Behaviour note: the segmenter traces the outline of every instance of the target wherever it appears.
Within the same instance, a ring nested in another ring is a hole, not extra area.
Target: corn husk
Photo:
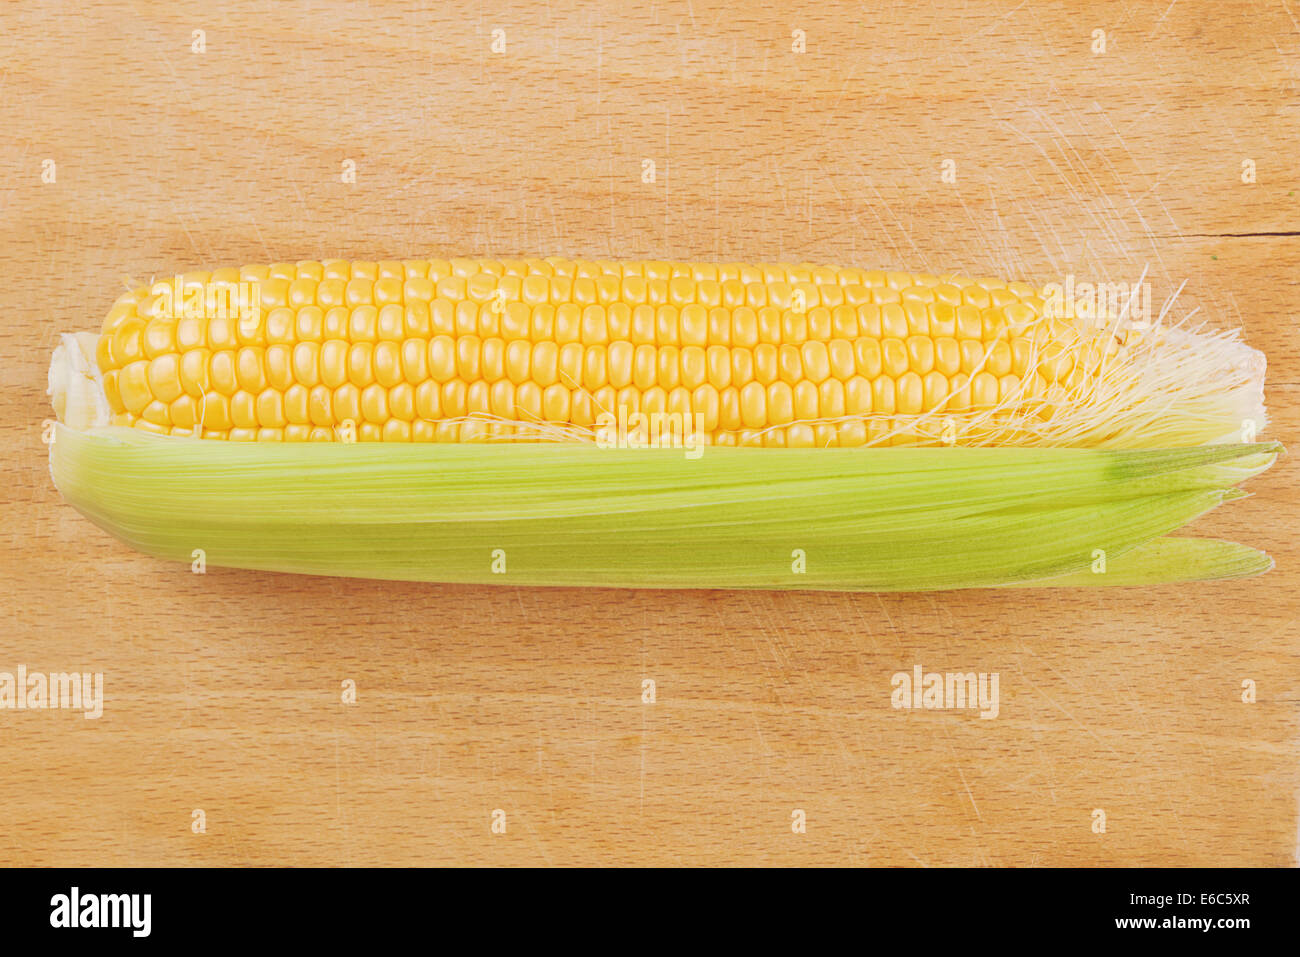
[[[403,580],[521,585],[796,589],[896,591],[1038,584],[1073,587],[1239,577],[1268,569],[1263,553],[1230,543],[1187,544],[1164,536],[1225,501],[1241,496],[1235,485],[1270,466],[1281,448],[1276,443],[1137,450],[1034,448],[747,449],[708,448],[696,459],[672,449],[605,449],[583,444],[236,443],[158,436],[123,428],[74,429],[60,425],[51,452],[52,477],[65,498],[93,522],[137,549],[165,559],[248,569]]]

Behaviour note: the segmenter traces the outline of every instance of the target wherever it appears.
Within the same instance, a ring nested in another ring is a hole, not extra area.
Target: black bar
[[[449,944],[455,939],[496,943],[516,932],[539,947],[553,935],[568,942],[624,927],[628,939],[602,938],[613,949],[641,939],[652,946],[670,947],[663,935],[697,934],[692,940],[753,938],[762,944],[802,932],[826,942],[830,933],[865,944],[892,938],[945,947],[998,943],[1035,943],[1130,939],[1140,945],[1208,940],[1230,947],[1260,933],[1273,937],[1294,931],[1298,881],[1291,870],[705,870],[523,870],[87,869],[0,870],[0,922],[7,944],[30,939],[47,945],[269,943],[338,945],[411,939]],[[118,927],[70,927],[75,886],[79,923],[117,918]]]

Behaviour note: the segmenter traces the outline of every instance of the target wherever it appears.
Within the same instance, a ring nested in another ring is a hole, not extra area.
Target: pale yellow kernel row
[[[593,345],[624,341],[640,346],[732,346],[781,345],[863,337],[903,339],[913,336],[991,341],[1002,339],[1046,340],[1023,305],[981,310],[971,306],[900,304],[818,307],[805,313],[788,310],[689,306],[685,307],[563,306],[510,304],[502,310],[437,300],[430,304],[341,307],[277,307],[252,326],[233,316],[144,319],[135,315],[115,320],[101,335],[97,357],[101,370],[112,370],[138,360],[196,348],[222,349],[339,340],[355,343],[395,342],[434,336],[465,336]]]
[[[212,352],[203,348],[164,354],[103,373],[110,403],[136,413],[154,397],[168,403],[184,393],[196,397],[212,392],[231,396],[236,391],[286,390],[294,385],[337,387],[349,381],[354,386],[445,383],[451,380],[551,384],[594,390],[606,385],[620,388],[741,386],[755,380],[764,385],[780,380],[791,384],[881,377],[897,378],[910,371],[922,377],[932,372],[945,376],[986,371],[997,377],[1037,372],[1051,383],[1073,369],[1070,355],[1053,353],[1031,370],[1033,346],[1023,339],[989,342],[913,336],[905,340],[865,338],[805,342],[800,346],[762,344],[753,349],[718,346],[659,347],[618,342],[605,346],[584,345],[439,336],[432,339],[352,343],[341,340]]]
[[[760,383],[755,381],[719,389],[711,385],[638,388],[603,386],[591,392],[550,384],[450,380],[441,384],[428,379],[416,386],[404,381],[388,389],[376,382],[361,388],[349,381],[338,386],[293,384],[285,390],[266,388],[257,393],[240,389],[229,395],[211,390],[198,397],[181,393],[169,401],[135,392],[126,404],[126,424],[211,430],[278,428],[294,425],[330,428],[350,422],[382,426],[391,421],[441,420],[477,416],[517,422],[591,427],[602,413],[629,415],[663,413],[687,416],[707,433],[867,415],[917,415],[941,410],[950,413],[989,409],[1015,401],[1026,386],[1016,374],[997,376],[985,371],[948,378],[934,371],[923,376],[909,371],[897,378],[856,376],[844,384],[838,380]],[[1046,385],[1036,376],[1026,388],[1039,393]]]
[[[531,276],[595,279],[607,276],[667,280],[684,278],[719,281],[736,280],[746,283],[815,283],[821,285],[853,285],[901,290],[910,287],[979,286],[987,290],[1008,289],[1018,295],[1034,295],[1036,290],[1030,284],[991,278],[974,278],[808,264],[767,264],[634,261],[585,261],[551,257],[543,259],[502,260],[471,258],[389,261],[324,260],[224,268],[212,271],[193,271],[182,274],[184,282],[244,282],[269,279],[366,280],[426,278],[435,281],[449,277],[469,278],[478,275],[521,278]]]
[[[1036,296],[1018,296],[1007,288],[987,290],[979,286],[893,287],[807,283],[721,281],[680,278],[666,280],[605,276],[595,279],[533,276],[501,278],[482,273],[466,279],[455,275],[435,281],[427,279],[280,279],[256,280],[256,302],[262,309],[374,305],[378,307],[443,299],[455,304],[464,302],[500,306],[507,303],[542,304],[686,306],[759,308],[767,306],[804,312],[817,307],[855,306],[863,303],[968,306],[983,310],[1022,303],[1041,311],[1042,300]],[[238,283],[209,281],[196,287],[194,295],[175,296],[169,287],[156,294],[142,289],[118,301],[107,318],[110,325],[121,317],[156,318],[169,314],[211,315],[253,300],[252,292],[239,293]]]

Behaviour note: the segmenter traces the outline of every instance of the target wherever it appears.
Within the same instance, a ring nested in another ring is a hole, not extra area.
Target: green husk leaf
[[[1279,451],[1277,444],[1229,445],[1139,451],[1023,448],[761,449],[707,448],[698,459],[671,449],[619,450],[560,444],[235,443],[153,436],[134,429],[60,429],[50,455],[55,483],[72,504],[109,532],[149,554],[186,562],[201,548],[209,565],[392,579],[532,585],[918,590],[1022,583],[1087,571],[1098,548],[1111,560],[1182,525],[1231,496],[1230,485],[1267,468]]]
[[[1154,585],[1181,582],[1247,578],[1265,573],[1274,567],[1274,560],[1265,552],[1237,543],[1216,539],[1162,537],[1137,546],[1106,564],[1104,572],[1083,571],[1024,584],[1029,587],[1089,587]]]

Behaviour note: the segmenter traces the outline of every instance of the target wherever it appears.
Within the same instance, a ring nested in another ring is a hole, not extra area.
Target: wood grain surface
[[[1300,29],[1296,2],[942,2],[931,4],[636,2],[499,4],[79,2],[0,6],[0,579],[3,583],[0,671],[103,671],[106,703],[99,721],[66,711],[0,711],[0,865],[265,865],[456,864],[1292,865],[1296,862],[1300,656],[1297,471],[1292,457],[1249,485],[1254,494],[1196,522],[1195,533],[1241,539],[1273,553],[1277,570],[1248,582],[1122,590],[863,595],[448,587],[190,569],[149,559],[110,539],[62,502],[47,474],[45,372],[57,332],[96,328],[123,283],[205,266],[331,257],[374,259],[463,254],[826,262],[1031,278],[1146,279],[1174,317],[1196,310],[1269,354],[1270,436],[1294,442],[1300,395]],[[1000,674],[1000,715],[892,709],[891,675],[915,667]],[[1258,701],[1241,702],[1243,680],[1257,682]]]

